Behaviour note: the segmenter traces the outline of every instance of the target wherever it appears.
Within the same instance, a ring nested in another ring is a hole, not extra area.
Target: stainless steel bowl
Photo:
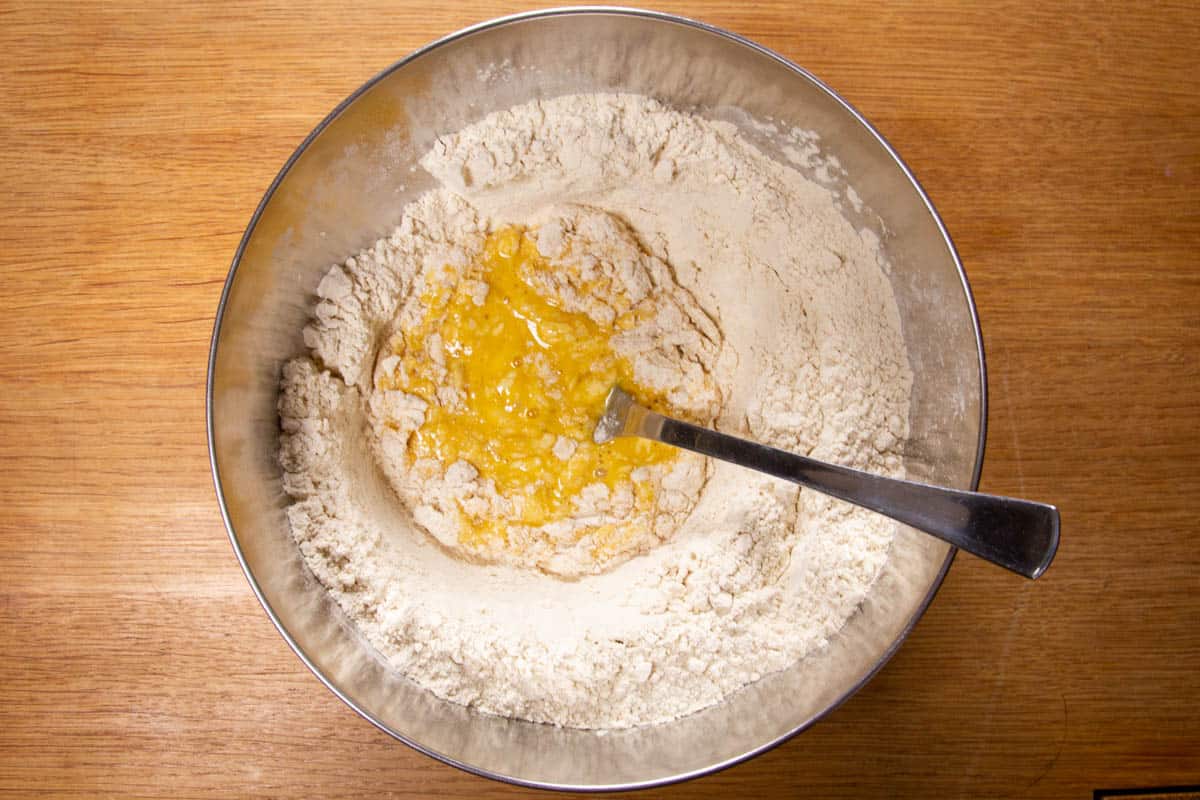
[[[599,734],[489,716],[440,700],[391,672],[358,635],[308,572],[289,534],[276,452],[279,429],[275,406],[281,363],[303,351],[301,335],[321,275],[330,264],[381,236],[395,224],[404,205],[433,183],[415,164],[436,136],[523,101],[579,92],[616,91],[644,94],[702,114],[767,118],[819,132],[826,151],[838,158],[861,197],[886,225],[885,243],[915,379],[906,467],[914,479],[975,489],[982,461],[986,395],[982,343],[970,291],[954,248],[931,203],[895,152],[853,108],[815,78],[780,56],[732,34],[675,16],[617,9],[563,9],[505,18],[470,28],[421,49],[366,83],[323,121],[288,160],[253,215],[234,259],[216,317],[208,375],[208,431],[214,481],[234,548],[254,592],[289,645],[322,682],[367,720],[420,751],[477,774],[532,786],[581,789],[645,787],[702,775],[746,759],[800,732],[842,702],[883,666],[929,604],[954,556],[949,546],[905,528],[900,531],[883,572],[864,604],[824,651],[740,691],[720,705],[665,725]]]

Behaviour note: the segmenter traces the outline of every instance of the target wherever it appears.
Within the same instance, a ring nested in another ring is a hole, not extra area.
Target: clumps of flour
[[[609,325],[618,315],[631,310],[645,312],[633,327],[616,335],[611,342],[615,352],[634,364],[634,380],[662,395],[674,410],[701,421],[713,420],[720,407],[720,394],[711,377],[721,344],[721,332],[688,291],[677,285],[666,262],[641,248],[632,230],[612,214],[584,207],[551,210],[536,232],[540,254],[563,264],[567,268],[555,273],[538,273],[543,293],[558,298],[567,310],[582,312],[600,324]]]
[[[678,112],[644,96],[583,94],[532,103],[495,114],[439,140],[421,164],[442,184],[407,207],[398,230],[328,272],[304,340],[312,354],[285,365],[281,396],[281,460],[293,534],[312,570],[378,651],[401,673],[439,696],[492,713],[577,727],[621,727],[665,721],[718,702],[733,691],[822,647],[861,602],[887,556],[895,523],[759,474],[718,463],[669,536],[635,557],[574,581],[501,563],[468,563],[435,542],[412,500],[380,478],[387,464],[372,418],[419,425],[421,409],[373,394],[373,376],[386,334],[431,271],[466,264],[488,231],[511,222],[538,227],[539,248],[603,261],[604,225],[642,260],[628,280],[678,287],[677,315],[621,345],[645,356],[644,378],[672,383],[673,400],[724,430],[848,465],[898,476],[912,381],[878,238],[855,230],[838,211],[832,191],[760,153],[732,125]],[[547,288],[600,315],[604,303],[568,283]],[[710,398],[696,392],[701,373],[714,385]]]

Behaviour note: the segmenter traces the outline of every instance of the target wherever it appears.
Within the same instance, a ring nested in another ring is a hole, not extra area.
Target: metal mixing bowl
[[[653,96],[674,107],[728,119],[765,118],[819,132],[824,149],[836,156],[872,215],[857,221],[882,231],[915,379],[906,464],[910,478],[975,489],[982,460],[986,392],[981,340],[971,295],[956,253],[932,205],[894,151],[860,115],[817,79],[779,56],[735,35],[681,18],[632,10],[565,9],[500,19],[462,31],[413,54],[365,84],[322,122],[286,163],[255,212],[239,247],[217,312],[208,375],[208,428],[214,481],[234,548],[256,595],[290,646],[325,685],[371,723],[422,752],[478,774],[533,786],[581,789],[644,787],[709,773],[763,751],[804,729],[846,699],[885,663],[926,608],[953,559],[951,547],[907,528],[899,532],[884,570],[864,604],[824,651],[736,693],[721,704],[669,724],[603,734],[486,716],[436,698],[393,673],[357,634],[308,571],[288,531],[277,451],[279,430],[275,401],[282,362],[303,352],[302,333],[320,277],[329,266],[391,230],[405,204],[433,184],[415,162],[437,136],[524,101],[579,92],[630,92]],[[774,145],[748,124],[745,131],[770,154]]]

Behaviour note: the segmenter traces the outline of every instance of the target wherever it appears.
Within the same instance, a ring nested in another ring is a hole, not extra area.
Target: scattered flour
[[[895,523],[783,482],[723,464],[708,464],[707,480],[692,482],[664,535],[575,580],[563,580],[549,561],[565,551],[552,544],[534,569],[496,559],[462,559],[421,500],[406,490],[378,421],[419,427],[425,411],[400,393],[376,391],[382,344],[432,272],[466,265],[489,231],[514,223],[538,228],[540,248],[584,224],[611,231],[589,237],[599,250],[636,241],[642,264],[661,264],[671,297],[687,297],[680,326],[659,325],[634,349],[649,378],[676,381],[676,401],[727,431],[850,466],[899,476],[912,379],[877,237],[856,231],[838,211],[831,190],[760,153],[732,125],[679,113],[645,97],[585,94],[532,103],[501,112],[439,140],[421,164],[443,185],[411,203],[394,233],[328,271],[304,339],[312,354],[285,365],[279,406],[283,431],[280,453],[292,532],[310,567],[378,651],[401,673],[439,696],[492,713],[568,726],[622,727],[666,721],[712,704],[765,674],[785,668],[826,642],[856,609],[886,558]],[[447,482],[471,483],[470,467],[450,466]],[[699,340],[660,346],[676,332]],[[553,445],[568,459],[572,442]]]

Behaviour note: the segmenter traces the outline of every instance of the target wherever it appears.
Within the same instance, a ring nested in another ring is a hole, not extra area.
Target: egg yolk
[[[632,485],[636,506],[645,510],[655,500],[649,482],[631,480],[636,468],[670,460],[677,454],[670,447],[638,438],[618,438],[599,446],[591,439],[610,387],[618,383],[648,405],[661,406],[661,399],[634,381],[631,363],[614,353],[610,341],[613,335],[634,325],[638,311],[634,307],[616,315],[611,324],[601,324],[582,312],[567,310],[559,300],[538,291],[532,281],[539,273],[569,268],[550,263],[523,229],[509,226],[488,236],[481,254],[461,278],[430,289],[421,299],[427,311],[419,323],[405,330],[393,350],[401,359],[392,388],[420,397],[428,403],[425,420],[408,442],[413,459],[435,459],[446,467],[462,459],[477,469],[482,480],[492,479],[499,494],[511,501],[514,512],[509,519],[483,519],[464,514],[460,542],[468,545],[508,541],[507,530],[512,524],[537,527],[572,516],[578,495],[590,484],[602,483],[612,490],[626,481]],[[578,535],[592,534],[601,550],[619,545],[620,531],[611,525],[579,530]],[[439,388],[451,387],[454,401],[439,400]],[[446,378],[437,383],[429,376],[443,373],[431,368],[434,357]],[[435,356],[429,349],[439,337],[441,354]]]

